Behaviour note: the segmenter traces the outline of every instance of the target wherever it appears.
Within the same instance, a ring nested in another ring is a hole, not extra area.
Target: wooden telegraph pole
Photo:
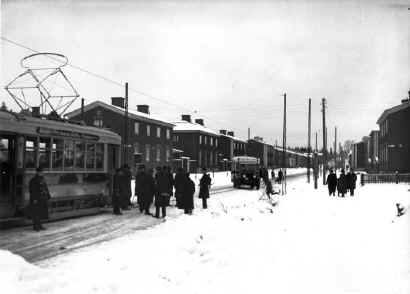
[[[335,135],[334,150],[334,158],[335,166],[335,170],[337,170],[337,128],[335,125]]]
[[[284,169],[283,173],[282,190],[282,195],[286,194],[286,93],[283,94],[284,100],[284,107],[283,126],[283,148],[282,165]]]
[[[323,162],[322,161],[323,169],[323,183],[325,186],[326,182],[327,164],[327,137],[326,118],[326,99],[324,98],[322,98],[322,119],[323,139],[323,148],[322,152]]]
[[[311,153],[311,98],[309,98],[308,111],[308,148],[307,167],[307,182],[310,183],[310,177],[311,161],[311,157],[310,159]]]
[[[125,85],[125,91],[124,106],[125,110],[124,121],[124,128],[123,147],[123,161],[122,159],[123,165],[127,163],[128,159],[128,120],[129,122],[128,115],[129,117],[128,110],[128,82],[126,82]]]

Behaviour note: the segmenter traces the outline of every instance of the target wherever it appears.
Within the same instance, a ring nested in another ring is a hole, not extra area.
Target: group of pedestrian
[[[336,173],[331,169],[330,168],[330,172],[327,178],[326,183],[328,187],[329,196],[335,196],[336,190],[337,188],[338,197],[345,197],[345,195],[348,191],[350,192],[350,196],[354,196],[354,191],[356,188],[357,175],[355,174],[353,169],[350,169],[350,172],[346,174],[345,173],[344,169],[341,170],[339,177],[337,177]]]
[[[137,203],[141,213],[159,218],[160,217],[166,217],[166,208],[171,205],[171,197],[175,197],[176,208],[183,209],[185,214],[192,214],[194,207],[194,202],[195,184],[191,179],[189,173],[185,172],[183,168],[178,168],[174,178],[170,167],[165,166],[155,168],[155,174],[153,169],[146,169],[145,165],[140,165],[135,176],[135,195],[137,198]],[[117,170],[114,176],[113,197],[113,213],[117,215],[122,215],[121,209],[124,210],[130,209],[131,203],[131,178],[128,166],[124,166]],[[203,174],[200,180],[199,187],[199,196],[202,200],[202,205],[205,210],[207,207],[207,200],[209,197],[209,191],[211,184],[211,178],[205,169],[203,169]],[[153,203],[155,210],[155,214],[152,214],[150,210]]]

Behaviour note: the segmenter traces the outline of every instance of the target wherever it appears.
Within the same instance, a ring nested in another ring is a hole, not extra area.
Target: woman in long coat
[[[200,187],[199,194],[199,198],[203,199],[202,200],[202,204],[204,210],[205,209],[207,208],[207,200],[209,197],[209,192],[211,183],[211,179],[209,175],[209,174],[206,173],[206,169],[204,167],[203,170],[203,174],[200,180],[199,187]]]
[[[174,180],[175,193],[176,205],[178,208],[183,209],[182,204],[182,196],[184,188],[186,175],[185,174],[183,169],[182,168],[178,168]]]
[[[345,196],[347,189],[347,183],[345,173],[343,169],[342,169],[339,177],[337,183],[338,196],[342,195],[342,197],[346,197]]]
[[[154,179],[153,176],[153,170],[151,169],[150,168],[148,172],[144,174],[142,181],[141,193],[144,211],[146,215],[152,215],[150,212],[150,207],[153,201],[155,193],[157,192],[156,184]]]
[[[194,209],[194,200],[195,186],[194,182],[190,179],[189,174],[190,173],[186,173],[185,176],[184,180],[184,184],[182,194],[182,208],[184,209],[184,213],[187,214],[192,214],[192,210]]]

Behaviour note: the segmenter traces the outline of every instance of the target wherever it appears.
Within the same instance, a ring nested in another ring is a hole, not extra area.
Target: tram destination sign
[[[99,136],[95,135],[77,132],[70,131],[66,130],[53,129],[41,127],[37,127],[37,133],[41,135],[53,136],[66,137],[77,139],[92,140],[97,141],[99,140]]]

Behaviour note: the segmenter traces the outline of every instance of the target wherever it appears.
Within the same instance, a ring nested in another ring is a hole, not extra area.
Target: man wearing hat
[[[43,176],[43,170],[37,167],[35,176],[31,179],[29,183],[30,203],[31,216],[33,221],[33,228],[35,231],[44,230],[46,229],[41,225],[41,220],[49,218],[48,213],[48,201],[50,198],[50,194],[47,185]]]

